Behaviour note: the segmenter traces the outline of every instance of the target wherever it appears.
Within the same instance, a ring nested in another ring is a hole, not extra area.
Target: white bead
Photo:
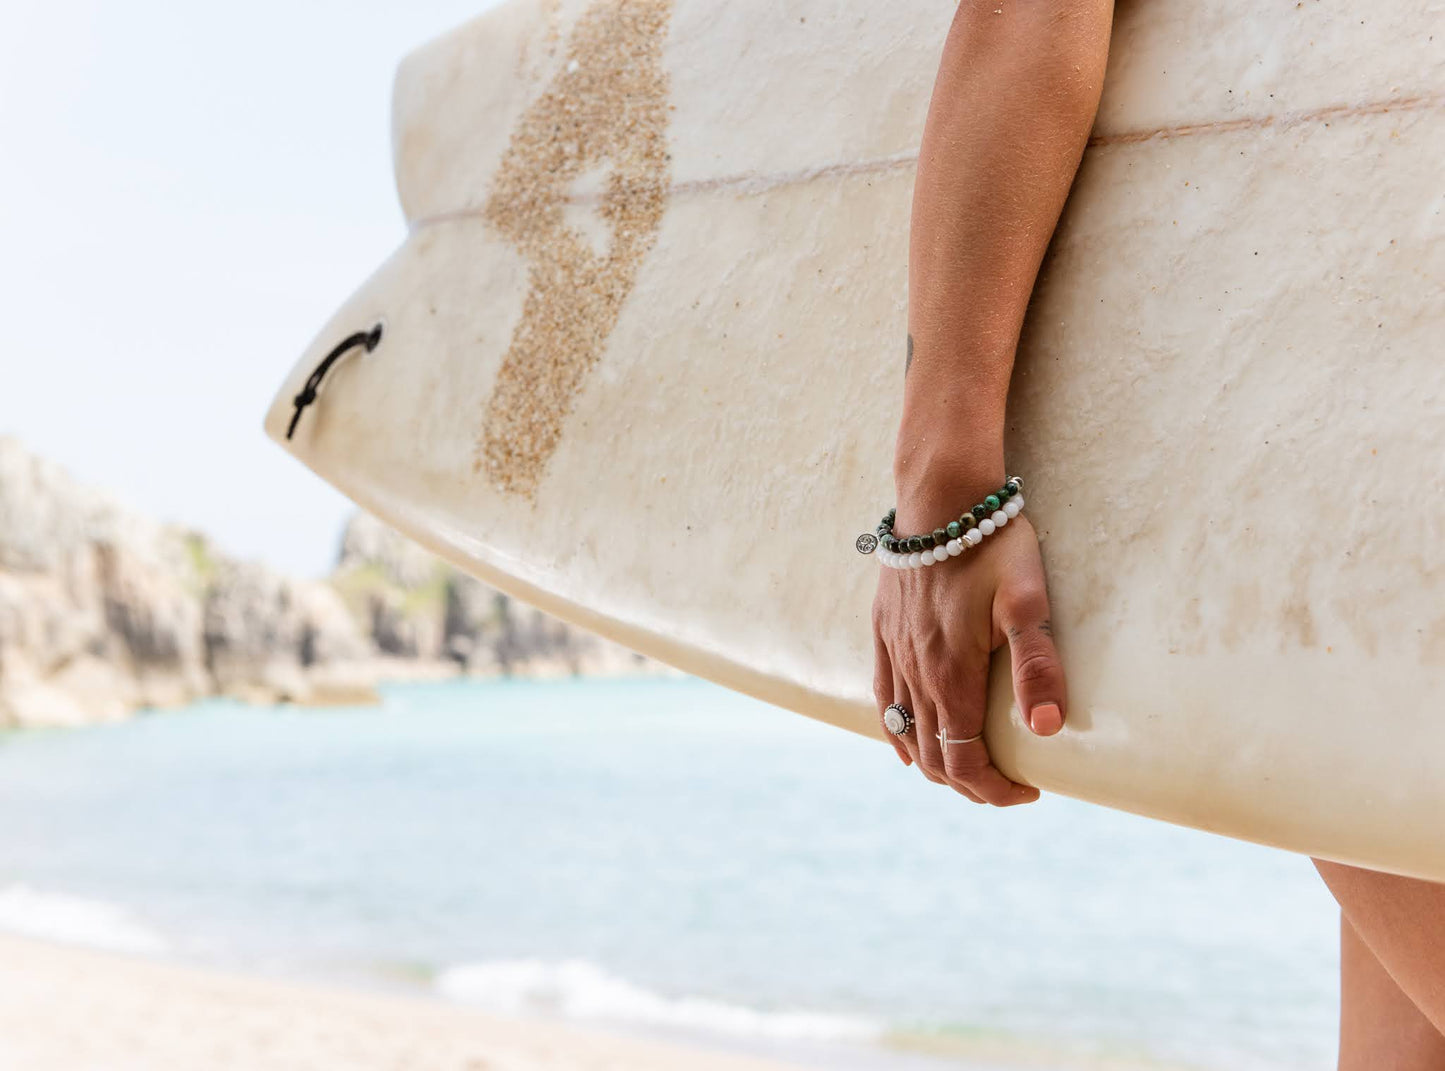
[[[971,545],[977,545],[983,540],[983,533],[976,527],[968,529],[963,538]]]
[[[1011,500],[1004,504],[1002,508],[1009,518],[1013,518],[1017,516],[1020,510],[1020,506],[1015,500]]]
[[[925,567],[935,564],[931,549],[925,549],[921,554],[920,564]]]
[[[998,510],[991,515],[991,519],[996,527],[1000,528],[1006,525],[1009,519],[1009,515],[1002,510]]]
[[[962,553],[963,545],[961,539],[956,538],[948,541],[946,545],[946,551],[949,556],[957,556]]]
[[[920,566],[921,562],[921,556],[920,552],[913,552],[908,555],[907,564],[908,568],[916,568]]]
[[[1020,510],[1022,510],[1026,502],[1021,494],[1010,499],[1010,502],[1017,505]]]
[[[885,566],[892,567],[895,565],[892,553],[885,550],[882,552],[880,560]]]
[[[978,522],[977,530],[984,536],[991,535],[995,530],[996,526],[991,519],[986,518]]]
[[[945,546],[937,546],[932,549],[932,557],[939,562],[944,561],[948,556],[948,552]]]

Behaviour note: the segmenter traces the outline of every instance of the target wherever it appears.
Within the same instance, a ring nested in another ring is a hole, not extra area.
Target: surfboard
[[[355,501],[470,573],[551,613],[725,686],[858,733],[882,736],[871,692],[871,604],[880,565],[853,547],[892,503],[891,450],[901,408],[910,195],[926,107],[954,4],[919,1],[793,4],[759,0],[512,0],[418,50],[401,64],[394,94],[393,157],[407,237],[303,352],[265,419],[268,433]],[[986,742],[1002,770],[1043,789],[1247,840],[1405,874],[1445,880],[1445,186],[1445,30],[1429,0],[1254,6],[1206,0],[1119,5],[1100,115],[1029,310],[1008,402],[1007,470],[1025,477],[1070,690],[1069,725],[1055,738],[1032,737],[1014,707],[1006,651],[992,663]]]

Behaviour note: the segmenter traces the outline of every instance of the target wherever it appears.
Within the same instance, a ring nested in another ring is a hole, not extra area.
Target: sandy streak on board
[[[669,78],[660,60],[673,0],[603,0],[585,11],[573,30],[559,74],[519,120],[481,216],[528,259],[530,289],[489,400],[474,466],[500,491],[533,499],[544,468],[560,442],[561,426],[588,371],[596,363],[634,285],[639,265],[655,241],[670,191],[670,159],[666,138]],[[595,251],[585,235],[565,222],[571,183],[603,165],[609,169],[596,212],[610,233],[605,255]]]

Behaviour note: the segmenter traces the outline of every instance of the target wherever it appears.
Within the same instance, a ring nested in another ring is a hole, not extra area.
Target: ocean
[[[0,930],[214,966],[433,995],[499,1012],[693,1040],[842,1069],[1163,1067],[1246,1071],[1332,1069],[1337,1025],[1337,910],[1308,860],[1059,798],[1005,811],[976,806],[903,767],[889,749],[691,678],[462,682],[388,687],[380,707],[326,710],[253,707],[220,701],[81,730],[0,734]]]

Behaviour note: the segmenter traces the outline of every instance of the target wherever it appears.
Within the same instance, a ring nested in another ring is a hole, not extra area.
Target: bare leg
[[[1438,1032],[1445,1032],[1445,886],[1317,860],[1315,865],[1339,903],[1351,929],[1401,991]],[[1427,1066],[1445,1068],[1445,1058]],[[1394,1066],[1387,1062],[1376,1061],[1375,1067]]]
[[[1341,921],[1341,1015],[1339,1071],[1375,1071],[1386,1068],[1396,1071],[1439,1071],[1445,1067],[1445,1038],[1398,986],[1343,915]]]

